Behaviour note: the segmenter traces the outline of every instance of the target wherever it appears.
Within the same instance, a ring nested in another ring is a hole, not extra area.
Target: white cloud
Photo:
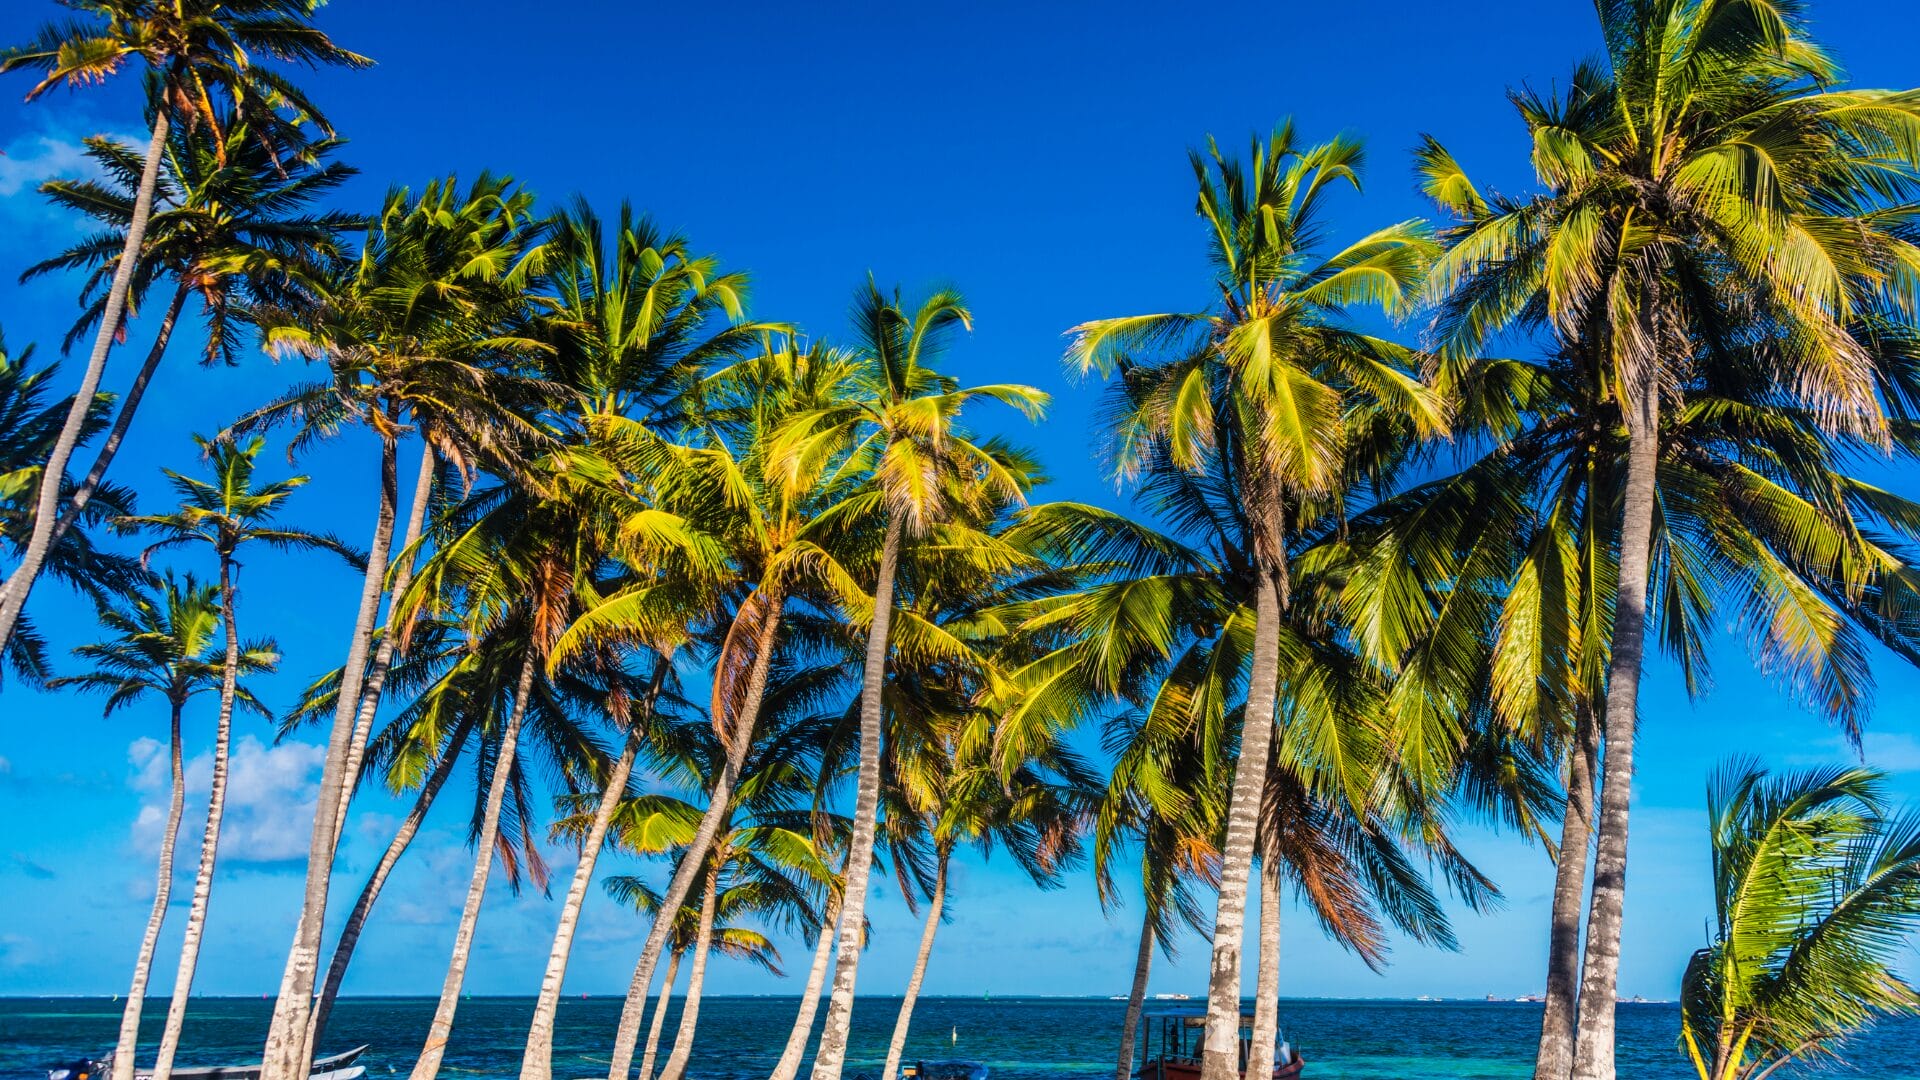
[[[325,748],[297,741],[269,747],[249,734],[232,745],[219,851],[222,864],[284,865],[304,860],[308,852],[319,777],[324,763]],[[163,828],[168,794],[168,763],[164,743],[143,737],[129,745],[130,786],[142,795],[142,807],[132,829],[132,843],[141,852],[157,852]],[[182,840],[199,834],[212,777],[212,753],[208,750],[187,761],[185,768],[188,805],[181,829]],[[192,865],[196,843],[176,858],[180,864]]]
[[[84,144],[80,138],[39,134],[16,138],[0,152],[0,197],[12,198],[18,195],[31,198],[34,188],[48,179],[97,175],[97,171],[84,155]]]

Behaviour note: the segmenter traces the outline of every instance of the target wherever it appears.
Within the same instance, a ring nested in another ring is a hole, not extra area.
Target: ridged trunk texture
[[[1135,1070],[1136,1041],[1151,969],[1155,937],[1152,914],[1149,909],[1143,916],[1139,947],[1125,1017],[1125,1024],[1121,1037],[1115,1080],[1130,1080]]]
[[[717,899],[718,868],[717,864],[708,877],[699,916],[698,927],[689,979],[672,1050],[662,1068],[660,1080],[683,1080],[696,1035],[706,967],[710,954]]]
[[[1281,936],[1282,892],[1279,859],[1270,852],[1262,857],[1260,872],[1260,912],[1258,928],[1258,965],[1252,1027],[1245,1075],[1251,1077],[1269,1077],[1274,1067],[1277,1036],[1277,1008]]]
[[[14,574],[10,575],[4,600],[0,600],[0,649],[9,642],[27,600],[52,548],[52,536],[58,520],[61,484],[98,391],[111,347],[120,329],[131,280],[145,236],[170,123],[166,108],[157,109],[122,253],[117,264],[89,361],[40,478],[31,531]]]
[[[783,599],[776,594],[766,599],[767,606],[756,642],[756,652],[723,767],[709,795],[708,805],[696,832],[680,859],[661,905],[662,918],[657,916],[634,969],[622,1010],[609,1067],[609,1080],[628,1080],[652,976],[673,924],[670,914],[682,907],[731,807],[734,786],[751,747],[783,607]]]
[[[556,1012],[581,911],[613,815],[623,796],[642,742],[637,724],[629,730],[622,753],[605,784],[563,904],[524,1051],[521,1072],[522,1080],[550,1080],[552,1073],[552,1053]]]
[[[476,841],[475,863],[456,936],[454,948],[425,1046],[411,1074],[412,1080],[432,1080],[437,1076],[452,1029],[464,976],[470,957],[473,936],[484,897],[498,832],[501,809],[510,783],[517,750],[517,740],[538,662],[536,652],[528,646],[519,675],[511,713],[503,731],[490,778],[481,829]]]
[[[1278,577],[1262,574],[1256,590],[1256,622],[1240,752],[1236,765],[1222,850],[1221,879],[1213,941],[1201,1080],[1240,1080],[1238,1058],[1238,1032],[1245,909],[1257,832],[1257,819],[1271,753],[1278,677],[1279,629],[1282,607]]]
[[[860,746],[855,808],[845,875],[845,896],[837,938],[835,971],[830,1001],[812,1071],[812,1080],[839,1080],[844,1066],[865,922],[865,910],[877,824],[882,744],[883,697],[895,573],[902,531],[902,523],[896,515],[888,524],[877,575],[872,622],[866,649],[860,705]]]
[[[153,1073],[153,1080],[169,1080],[188,1006],[213,883],[229,768],[229,752],[240,648],[236,625],[231,555],[223,551],[220,562],[220,589],[225,648],[207,820],[192,900],[186,923],[174,987]]]
[[[1541,1033],[1534,1072],[1534,1080],[1569,1080],[1575,1049],[1581,958],[1580,941],[1586,874],[1591,838],[1598,731],[1587,705],[1578,706],[1574,737],[1568,751],[1566,800],[1551,916],[1548,967]]]
[[[948,875],[949,854],[942,852],[939,857],[934,886],[913,970],[894,1027],[881,1080],[895,1080],[909,1033],[912,1016],[921,988],[935,937],[943,912]]]
[[[771,1075],[769,1080],[794,1080],[809,1042],[827,972],[832,958],[836,926],[841,912],[841,897],[835,894],[824,910],[807,981],[801,997],[795,1021],[781,1057]]]
[[[1658,391],[1648,387],[1629,411],[1629,448],[1622,516],[1620,556],[1605,709],[1604,744],[1593,887],[1588,919],[1573,1080],[1615,1080],[1615,1016],[1624,896],[1638,690],[1642,667],[1658,454]]]
[[[383,591],[397,505],[397,445],[383,439],[379,483],[379,504],[354,630],[342,671],[342,677],[327,745],[312,829],[302,909],[287,959],[263,1051],[260,1080],[307,1080],[313,1055],[306,1043],[321,939],[336,846],[336,831],[350,743],[359,709],[362,688]]]
[[[412,807],[366,882],[341,930],[320,992],[315,999],[306,1045],[311,1048],[318,1045],[324,1036],[331,1011],[372,909],[395,865],[416,837],[425,817],[450,775],[473,728],[473,720],[469,717],[459,723],[416,796]]]
[[[660,993],[657,997],[637,1080],[652,1080],[654,1067],[667,1013],[672,999],[673,989],[682,956],[680,950],[673,950],[670,954]]]
[[[140,1021],[154,953],[170,899],[177,834],[184,807],[184,783],[181,721],[184,702],[170,702],[169,750],[170,778],[169,810],[158,858],[156,895],[140,947],[113,1057],[112,1080],[133,1080]]]

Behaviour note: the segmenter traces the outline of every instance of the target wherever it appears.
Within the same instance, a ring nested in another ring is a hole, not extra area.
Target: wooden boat
[[[1205,1005],[1147,1007],[1142,1016],[1143,1031],[1139,1039],[1141,1064],[1135,1074],[1138,1080],[1198,1080],[1201,1074],[1201,1057],[1204,1041],[1206,1010]],[[1302,1075],[1305,1061],[1284,1037],[1277,1045],[1271,1080],[1294,1080]],[[1251,1042],[1253,1015],[1243,1012],[1238,1023],[1238,1063],[1242,1080],[1259,1080],[1245,1076]]]
[[[314,1060],[309,1080],[361,1080],[366,1068],[354,1064],[370,1047],[364,1045],[336,1055]],[[251,1065],[175,1068],[171,1074],[174,1080],[259,1080],[262,1069],[260,1063]],[[107,1080],[112,1075],[112,1056],[110,1052],[104,1059],[79,1062],[65,1067],[48,1070],[48,1080]],[[135,1080],[152,1080],[152,1070],[136,1069]]]

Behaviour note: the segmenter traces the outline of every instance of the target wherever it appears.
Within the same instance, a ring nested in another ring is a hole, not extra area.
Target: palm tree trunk
[[[389,625],[376,648],[373,663],[364,677],[355,725],[348,747],[334,829],[334,842],[336,849],[343,832],[351,799],[358,782],[372,725],[380,702],[385,680],[397,647],[397,637],[391,616],[395,604],[408,588],[415,568],[415,557],[410,555],[394,572],[389,601]],[[434,480],[435,453],[430,443],[424,445],[401,551],[411,551],[422,531]]]
[[[559,920],[524,1052],[521,1073],[523,1080],[550,1080],[552,1073],[552,1051],[557,1007],[579,917],[611,819],[624,793],[642,741],[638,722],[630,725],[623,751],[605,784],[581,853]]]
[[[838,894],[831,896],[823,913],[814,955],[795,1021],[782,1054],[769,1080],[794,1080],[809,1041],[828,967],[832,957],[836,926],[840,916],[841,898]]]
[[[914,966],[893,1031],[881,1080],[895,1080],[910,1028],[912,1014],[918,998],[944,905],[948,874],[949,854],[943,850],[939,855],[934,887]]]
[[[839,1080],[844,1065],[865,923],[865,909],[877,823],[882,744],[883,696],[894,582],[903,525],[896,514],[887,526],[877,576],[872,621],[866,649],[860,705],[860,746],[855,811],[844,878],[844,902],[837,934],[837,953],[832,991],[812,1074],[813,1080]]]
[[[511,780],[520,725],[526,709],[538,661],[535,650],[528,645],[519,676],[513,704],[493,765],[481,829],[476,841],[475,863],[443,988],[423,1051],[411,1074],[411,1080],[435,1080],[451,1033],[477,921],[484,897],[498,831],[500,813]]]
[[[305,1046],[310,1049],[318,1045],[325,1033],[330,1014],[370,913],[395,865],[417,835],[426,815],[456,764],[474,723],[470,714],[459,722],[418,793],[415,802],[365,884],[340,933],[320,992],[315,1001]]]
[[[682,1080],[692,1049],[697,1028],[705,971],[710,954],[717,899],[718,859],[709,874],[703,898],[688,985],[672,1050],[662,1068],[660,1080]]]
[[[692,839],[682,855],[661,904],[662,915],[655,919],[632,976],[619,1023],[609,1069],[609,1080],[628,1080],[652,974],[673,924],[668,914],[681,908],[731,807],[733,789],[752,743],[785,599],[776,593],[765,596],[766,609],[756,641],[756,652],[724,765],[710,792],[707,807]]]
[[[225,639],[225,650],[207,818],[199,864],[172,996],[152,1076],[154,1080],[169,1080],[184,1023],[213,883],[228,774],[231,724],[236,694],[240,644],[236,626],[231,554],[223,550],[220,560],[220,590]]]
[[[10,590],[0,605],[0,649],[9,642],[28,596],[52,548],[51,538],[57,521],[62,481],[95,399],[112,344],[120,329],[132,276],[142,248],[170,123],[166,108],[157,109],[123,249],[114,274],[88,364],[40,478],[31,533],[14,574],[9,577]]]
[[[1593,886],[1588,920],[1573,1077],[1577,1080],[1613,1080],[1616,997],[1622,923],[1638,687],[1642,666],[1658,453],[1658,388],[1648,387],[1631,409],[1618,576],[1605,709],[1603,768]]]
[[[657,999],[637,1080],[652,1080],[654,1066],[667,1012],[671,1001],[673,989],[682,955],[678,949],[671,951],[661,991]]]
[[[1269,1078],[1274,1070],[1277,1035],[1277,1002],[1279,987],[1282,900],[1281,863],[1277,855],[1269,851],[1263,854],[1260,871],[1260,912],[1258,930],[1258,965],[1251,1036],[1244,1075],[1249,1078]]]
[[[1242,957],[1241,950],[1247,892],[1257,831],[1258,810],[1269,766],[1278,678],[1279,629],[1282,607],[1279,577],[1263,573],[1256,590],[1256,623],[1242,737],[1229,804],[1226,834],[1222,847],[1221,880],[1213,941],[1201,1080],[1239,1080],[1238,1035]]]
[[[1549,960],[1541,1034],[1533,1080],[1568,1080],[1573,1065],[1580,975],[1580,926],[1593,813],[1594,781],[1598,732],[1586,703],[1577,704],[1574,737],[1568,753],[1567,799],[1557,863],[1550,932]]]
[[[1133,980],[1129,995],[1115,1076],[1115,1080],[1130,1080],[1134,1073],[1134,1058],[1136,1051],[1136,1040],[1150,974],[1155,938],[1152,910],[1149,906],[1143,918]]]
[[[160,324],[144,364],[119,404],[114,420],[90,470],[60,510],[48,542],[49,552],[56,547],[75,524],[97,490],[126,435],[138,406],[167,349],[171,336],[190,290],[189,285],[181,284],[176,289]],[[9,578],[0,588],[0,603],[15,584],[15,578]]]
[[[350,743],[360,703],[362,686],[383,589],[397,505],[397,446],[390,440],[383,440],[376,527],[369,550],[361,597],[329,735],[312,830],[302,910],[287,959],[264,1049],[260,1080],[307,1080],[313,1055],[306,1043],[318,957],[336,845],[336,832]]]
[[[112,1080],[133,1080],[140,1020],[154,952],[170,899],[176,841],[184,806],[184,785],[181,722],[183,701],[171,702],[170,719],[170,803],[159,855],[156,895],[140,948],[113,1058]]]

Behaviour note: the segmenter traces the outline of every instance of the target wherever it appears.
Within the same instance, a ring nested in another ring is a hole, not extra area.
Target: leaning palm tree
[[[127,605],[102,607],[98,620],[113,638],[74,649],[75,655],[90,662],[92,672],[48,680],[49,688],[69,687],[106,695],[106,716],[151,695],[165,700],[169,710],[169,807],[161,838],[155,899],[139,949],[113,1060],[131,1060],[136,1056],[140,1020],[155,947],[170,902],[176,837],[184,806],[182,715],[192,698],[221,689],[224,647],[213,640],[220,627],[221,599],[217,585],[201,585],[190,573],[178,580],[169,572],[158,589],[135,593]],[[271,671],[277,659],[269,643],[243,650],[239,667],[242,676]],[[236,685],[236,699],[255,712],[265,711],[248,688]]]
[[[100,485],[168,348],[188,299],[197,293],[204,302],[207,337],[204,361],[234,364],[249,306],[262,300],[284,303],[315,259],[336,253],[335,236],[355,220],[340,211],[309,212],[309,205],[355,174],[353,168],[327,159],[340,140],[319,139],[277,156],[242,124],[228,120],[219,125],[173,129],[155,195],[161,207],[151,214],[125,302],[137,314],[154,286],[168,282],[168,297],[146,359],[120,400],[111,426],[84,478],[63,501],[49,544],[57,545]],[[52,180],[39,188],[52,204],[91,219],[104,229],[63,252],[26,269],[23,280],[57,272],[85,271],[80,299],[85,309],[62,343],[68,349],[101,321],[138,198],[140,160],[136,150],[105,137],[86,139],[86,155],[102,175],[100,180]]]
[[[35,367],[32,345],[13,353],[0,334],[0,551],[17,558],[23,555],[33,530],[35,493],[46,460],[58,439],[72,399],[48,400],[49,383],[58,366]],[[145,586],[149,577],[136,560],[102,550],[88,532],[134,510],[132,492],[110,483],[97,490],[98,501],[72,520],[81,528],[61,534],[44,563],[45,571],[93,601],[98,608]],[[49,672],[44,642],[24,616],[12,637],[0,645],[0,676],[8,669],[27,682],[45,681]],[[98,394],[79,438],[83,443],[107,427],[110,399]]]
[[[1884,808],[1884,775],[1864,768],[1827,768],[1770,776],[1752,761],[1736,761],[1719,770],[1707,787],[1715,908],[1712,944],[1693,953],[1682,979],[1682,1044],[1702,1080],[1761,1080],[1792,1064],[1833,1058],[1845,1038],[1883,1016],[1920,1014],[1920,992],[1892,968],[1920,924],[1920,814],[1889,815]]]
[[[1905,303],[1916,255],[1894,206],[1920,194],[1920,102],[1910,93],[1838,89],[1839,68],[1807,35],[1798,3],[1640,0],[1598,6],[1607,62],[1578,68],[1563,98],[1515,95],[1531,134],[1542,193],[1528,200],[1484,199],[1437,146],[1425,154],[1430,188],[1463,219],[1430,282],[1433,294],[1450,298],[1439,327],[1443,354],[1475,355],[1492,334],[1528,321],[1552,333],[1556,347],[1578,355],[1619,410],[1629,436],[1617,527],[1611,531],[1619,553],[1602,728],[1604,747],[1594,880],[1576,1025],[1544,1033],[1537,1076],[1604,1080],[1614,1075],[1614,1017],[1638,691],[1647,629],[1663,418],[1689,406],[1680,388],[1695,360],[1758,330],[1772,338],[1763,362],[1747,374],[1803,406],[1802,429],[1886,444],[1889,426],[1870,356],[1848,329],[1860,315]]]
[[[241,646],[236,623],[235,604],[237,555],[244,545],[256,544],[294,551],[325,551],[341,556],[354,566],[364,566],[364,560],[341,541],[329,535],[276,525],[274,521],[290,495],[308,479],[301,475],[256,486],[253,469],[265,441],[256,437],[244,445],[195,439],[210,461],[211,482],[166,470],[169,481],[182,502],[174,513],[123,518],[120,525],[162,534],[145,552],[193,544],[208,545],[217,558],[221,621],[225,632],[219,711],[213,755],[213,775],[205,835],[172,998],[153,1073],[156,1080],[169,1078],[185,1017],[213,881],[228,772],[228,749],[235,704],[249,706],[270,719],[271,714],[250,697],[239,696],[237,682],[245,657],[254,656],[253,667],[270,671],[270,644]]]
[[[470,479],[482,466],[511,476],[530,448],[551,442],[532,418],[558,391],[510,369],[537,345],[510,332],[526,307],[525,285],[542,265],[541,232],[532,217],[532,196],[503,179],[483,176],[464,191],[453,179],[433,182],[417,195],[404,189],[390,193],[357,258],[332,262],[314,283],[315,297],[285,310],[256,311],[269,352],[326,363],[329,378],[302,386],[235,422],[237,432],[283,423],[295,426],[294,451],[350,425],[364,427],[379,441],[378,507],[367,567],[330,730],[309,858],[305,899],[268,1034],[269,1080],[287,1080],[312,1057],[305,1041],[333,856],[396,636],[374,640],[397,514],[399,445],[411,433],[423,440],[423,458],[407,531],[423,519],[438,461]],[[398,579],[411,568],[403,559]]]
[[[11,638],[25,602],[49,554],[68,461],[76,448],[115,337],[122,333],[128,293],[153,204],[163,154],[172,124],[213,128],[216,145],[223,145],[227,115],[245,125],[273,154],[304,143],[302,124],[333,135],[325,116],[282,74],[253,62],[256,55],[315,68],[327,65],[365,68],[371,60],[341,48],[310,22],[321,0],[178,0],[169,4],[141,0],[61,0],[88,18],[45,26],[33,41],[0,52],[0,73],[32,69],[43,76],[27,93],[31,102],[57,86],[83,87],[106,80],[132,61],[142,61],[159,89],[132,212],[81,385],[47,461],[35,506],[33,531],[0,609],[0,646]]]
[[[865,908],[878,819],[885,682],[896,573],[904,543],[921,541],[949,517],[953,508],[989,499],[1023,500],[1030,478],[1010,469],[992,444],[973,442],[958,421],[967,403],[984,398],[1013,406],[1031,419],[1042,415],[1049,397],[1029,386],[1008,384],[965,387],[933,367],[948,336],[972,322],[960,295],[951,291],[937,291],[908,313],[897,293],[889,299],[870,279],[856,295],[852,321],[862,367],[853,395],[794,418],[777,437],[789,480],[812,474],[828,461],[873,478],[864,514],[878,518],[878,551],[870,597],[847,597],[849,617],[867,625],[859,715],[860,745],[853,832],[848,856],[832,993],[813,1070],[814,1080],[838,1080],[844,1063],[865,921]],[[958,560],[981,557],[978,548],[959,548],[951,556]]]
[[[1389,226],[1328,257],[1317,252],[1324,201],[1336,184],[1357,186],[1362,147],[1346,137],[1313,147],[1298,146],[1291,126],[1283,126],[1264,142],[1256,140],[1246,165],[1224,157],[1216,147],[1192,157],[1220,303],[1210,311],[1104,319],[1076,327],[1067,360],[1078,371],[1122,372],[1141,400],[1114,424],[1116,472],[1124,479],[1140,475],[1157,445],[1176,470],[1199,471],[1212,453],[1229,455],[1234,495],[1251,524],[1252,631],[1245,725],[1228,808],[1210,979],[1203,1080],[1230,1080],[1239,1073],[1235,1035],[1240,1002],[1242,928],[1255,850],[1257,809],[1272,747],[1283,621],[1291,598],[1288,533],[1310,526],[1311,520],[1285,520],[1290,505],[1303,515],[1338,504],[1349,472],[1345,450],[1353,419],[1382,413],[1420,435],[1445,428],[1440,402],[1412,376],[1407,350],[1354,328],[1346,310],[1364,304],[1398,313],[1413,298],[1432,247],[1425,230],[1415,222]]]

